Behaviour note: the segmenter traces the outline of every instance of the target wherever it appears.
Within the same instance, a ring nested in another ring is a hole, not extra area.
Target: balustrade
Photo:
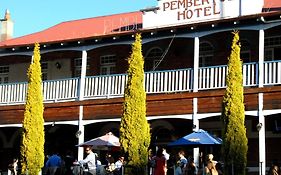
[[[145,72],[144,87],[147,93],[147,94],[158,93],[162,93],[185,92],[193,90],[193,69],[189,68],[190,69],[169,70],[163,71]],[[107,98],[121,97],[123,96],[127,78],[127,74],[119,74],[115,75],[90,76],[85,78],[84,99]],[[77,100],[79,96],[79,78],[73,78],[69,79],[53,80],[43,81],[43,92],[44,102],[53,102]],[[227,73],[227,65],[220,65],[222,66],[200,67],[198,71],[198,90],[206,90],[222,88],[226,88],[226,83],[225,81]],[[23,104],[25,101],[27,90],[27,82],[22,83],[16,83],[0,84],[0,105]],[[264,62],[264,85],[272,85],[281,84],[281,61],[270,61],[268,62]],[[248,63],[243,65],[243,86],[258,86],[258,63]]]

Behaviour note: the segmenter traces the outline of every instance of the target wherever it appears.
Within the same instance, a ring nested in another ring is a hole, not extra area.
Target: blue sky
[[[31,0],[0,0],[0,18],[3,19],[6,9],[10,9],[11,17],[14,22],[14,37],[18,37],[43,30],[55,25],[61,22],[80,19],[114,14],[118,13],[138,11],[138,10],[157,5],[157,0],[45,0],[41,1]]]

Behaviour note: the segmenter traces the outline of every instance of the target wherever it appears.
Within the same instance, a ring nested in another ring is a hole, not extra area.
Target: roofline
[[[75,38],[63,40],[59,40],[48,42],[41,43],[39,42],[41,45],[50,45],[55,44],[66,43],[91,40],[102,40],[103,38],[120,37],[125,36],[132,35],[138,32],[141,33],[149,33],[155,31],[165,31],[173,29],[178,29],[192,27],[198,28],[214,24],[219,25],[217,24],[224,23],[247,20],[260,19],[261,17],[266,18],[279,16],[280,19],[281,17],[281,11],[274,11],[272,12],[264,12],[256,14],[244,16],[237,17],[233,18],[229,18],[211,21],[207,21],[198,23],[185,24],[179,25],[171,25],[165,26],[146,29],[142,29],[127,31],[123,31],[107,34],[83,38]],[[0,49],[14,48],[25,47],[33,47],[33,44],[26,44],[22,45],[17,45],[1,46]],[[44,31],[45,30],[38,32],[35,33],[39,33]],[[20,37],[16,38],[13,39],[15,39],[22,38]],[[21,36],[24,37],[29,35],[24,35],[26,36]],[[129,13],[133,13],[135,12],[131,12]]]

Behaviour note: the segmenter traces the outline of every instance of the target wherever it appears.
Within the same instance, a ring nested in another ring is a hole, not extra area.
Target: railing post
[[[111,90],[115,88],[113,87],[112,86],[112,80],[113,80],[112,76],[108,76],[106,79],[107,83],[107,95],[106,93],[107,98],[109,98],[113,91]]]
[[[53,100],[57,101],[59,96],[60,86],[59,88],[60,82],[61,81],[57,81],[52,83],[55,83],[56,86],[55,91],[55,99]]]

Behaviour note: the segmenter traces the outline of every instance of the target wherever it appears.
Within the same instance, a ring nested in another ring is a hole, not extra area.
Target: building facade
[[[200,128],[219,136],[221,135],[221,124],[220,120],[222,99],[224,95],[228,56],[229,56],[233,30],[240,30],[241,58],[243,62],[243,76],[247,135],[249,144],[248,159],[248,169],[249,173],[265,174],[266,168],[275,160],[280,159],[281,153],[276,143],[280,143],[281,139],[281,97],[281,10],[281,3],[277,1],[257,1],[255,6],[250,6],[251,0],[212,1],[182,1],[160,0],[157,7],[145,9],[135,12],[64,22],[43,31],[22,37],[10,39],[0,42],[0,168],[5,170],[7,159],[17,155],[19,149],[21,125],[23,118],[27,81],[26,71],[31,61],[34,42],[39,42],[41,46],[43,89],[45,112],[46,153],[58,148],[63,155],[68,149],[76,152],[79,158],[83,158],[83,151],[74,145],[111,131],[118,136],[121,117],[124,89],[126,81],[127,59],[131,51],[131,45],[137,32],[142,33],[143,52],[145,63],[145,87],[147,94],[147,118],[151,126],[152,140],[152,148],[159,146],[165,146],[170,142]]]

